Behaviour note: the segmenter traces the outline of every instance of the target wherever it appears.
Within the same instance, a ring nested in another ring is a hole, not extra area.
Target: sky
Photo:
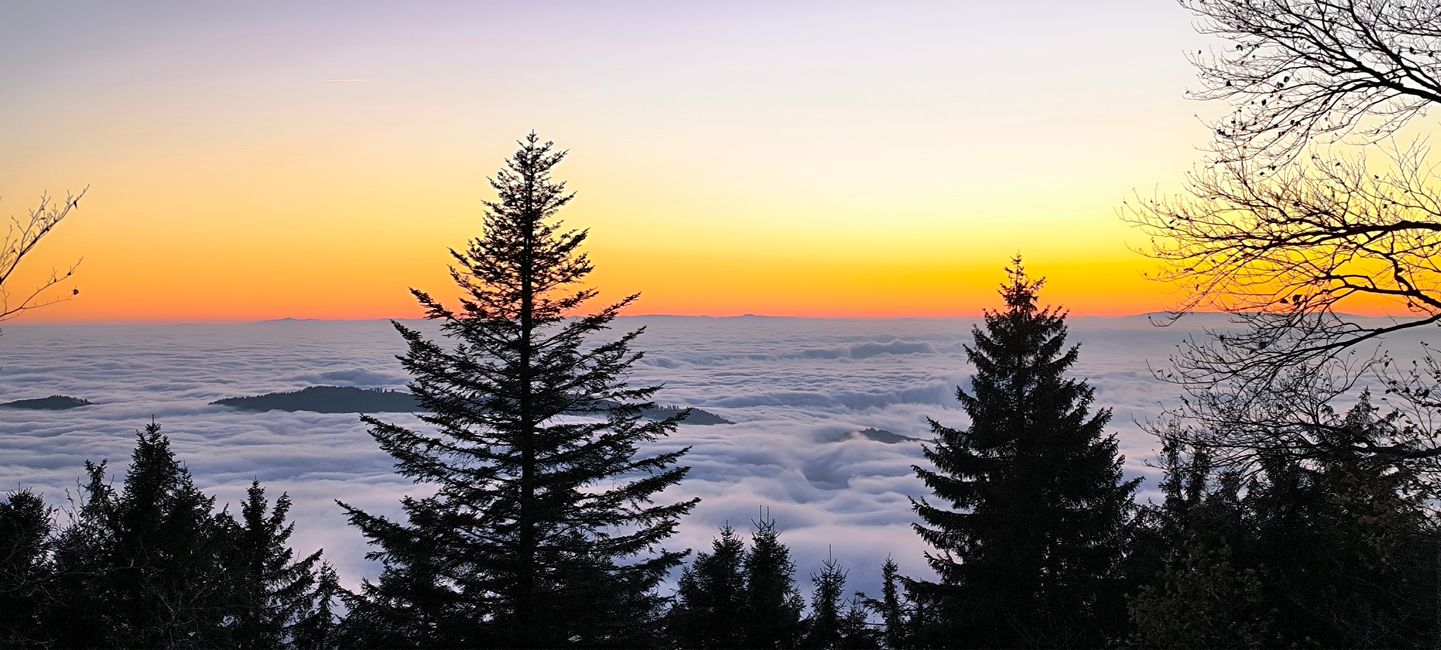
[[[1122,315],[1161,310],[1174,303],[1170,288],[1142,277],[1154,264],[1132,250],[1142,239],[1117,213],[1128,196],[1176,190],[1208,133],[1198,116],[1219,110],[1182,97],[1196,79],[1183,53],[1207,45],[1180,6],[1153,0],[953,2],[122,3],[8,1],[0,4],[0,217],[22,216],[42,195],[90,188],[79,208],[39,248],[16,287],[79,258],[78,298],[26,316],[31,321],[238,321],[280,318],[359,319],[418,315],[409,286],[451,296],[446,250],[480,234],[481,201],[492,197],[486,179],[531,129],[572,153],[556,173],[579,194],[562,215],[567,224],[591,229],[592,283],[607,297],[643,293],[631,314],[905,317],[971,316],[994,304],[1004,265],[1018,252],[1049,282],[1048,296],[1077,315]]]

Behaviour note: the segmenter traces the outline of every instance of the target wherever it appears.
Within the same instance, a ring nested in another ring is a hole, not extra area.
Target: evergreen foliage
[[[748,604],[747,576],[743,566],[749,558],[743,541],[728,524],[722,528],[709,553],[699,553],[693,562],[683,570],[678,586],[676,606],[671,613],[673,639],[679,646],[689,648],[731,648],[744,646],[751,621],[746,618]]]
[[[936,442],[924,452],[935,469],[915,467],[916,472],[935,497],[912,502],[921,520],[914,528],[938,553],[927,556],[940,580],[917,583],[940,602],[950,634],[958,644],[1068,646],[1095,645],[1103,642],[1123,603],[1116,574],[1124,549],[1127,518],[1136,482],[1123,480],[1115,435],[1103,432],[1111,413],[1106,408],[1091,414],[1092,388],[1064,374],[1077,360],[1078,346],[1066,347],[1065,312],[1037,306],[1037,294],[1044,281],[1030,281],[1017,258],[1001,291],[1006,309],[985,312],[985,329],[973,328],[974,345],[965,347],[967,358],[976,368],[970,392],[958,388],[957,396],[972,421],[967,429],[953,429],[931,420]]]
[[[52,541],[51,510],[39,496],[27,489],[12,494],[0,506],[0,647],[24,647],[37,644],[43,637],[41,604],[46,592],[52,571],[50,552]]]
[[[775,520],[762,516],[755,523],[750,552],[745,556],[744,567],[746,584],[745,605],[746,632],[743,645],[753,648],[792,648],[799,640],[804,603],[795,585],[795,564],[791,557],[789,548],[780,542]]]
[[[421,290],[413,292],[430,319],[438,322],[451,347],[396,323],[408,349],[400,361],[413,378],[408,387],[423,408],[424,431],[364,417],[380,447],[394,457],[398,473],[435,488],[434,494],[403,499],[404,520],[394,521],[344,505],[352,523],[376,546],[371,556],[384,564],[379,581],[365,584],[355,611],[361,626],[381,645],[534,646],[645,644],[653,635],[661,597],[654,588],[684,555],[661,546],[697,500],[656,502],[659,492],[681,480],[687,470],[676,464],[686,450],[642,454],[640,446],[670,434],[686,412],[655,422],[642,418],[657,387],[628,385],[629,367],[641,357],[630,349],[640,329],[600,343],[594,340],[636,295],[580,315],[597,292],[580,284],[593,268],[581,247],[588,233],[564,229],[555,214],[574,196],[550,174],[566,155],[532,133],[490,182],[498,198],[485,204],[484,234],[453,254],[452,277],[462,291],[459,309],[451,309]]]
[[[723,527],[708,553],[702,551],[682,572],[674,605],[667,616],[670,646],[686,648],[798,648],[803,640],[804,624],[802,617],[804,602],[795,583],[795,565],[786,546],[780,542],[774,520],[762,516],[755,524],[750,549],[729,525]]]
[[[239,521],[214,507],[214,500],[196,488],[188,470],[178,461],[158,424],[152,423],[140,434],[120,491],[112,489],[106,463],[86,463],[87,478],[72,501],[68,525],[52,532],[50,511],[36,495],[20,491],[0,506],[0,554],[0,639],[5,647],[323,648],[332,645],[299,643],[297,631],[317,626],[314,618],[340,590],[333,572],[323,573],[318,589],[314,572],[319,552],[297,561],[287,543],[293,525],[286,522],[290,499],[282,496],[271,510],[258,483],[252,484]]]
[[[1249,555],[1261,574],[1265,599],[1276,607],[1276,633],[1283,641],[1339,647],[1405,647],[1433,643],[1438,638],[1437,613],[1438,548],[1441,541],[1428,508],[1427,488],[1405,464],[1363,451],[1395,433],[1395,419],[1381,415],[1365,395],[1359,403],[1336,420],[1328,435],[1346,438],[1345,443],[1312,464],[1285,457],[1263,460],[1263,474],[1249,486],[1245,501],[1248,531],[1253,537]]]
[[[811,576],[812,588],[811,613],[807,623],[807,632],[804,645],[809,648],[831,648],[840,647],[842,638],[842,600],[846,579],[846,574],[833,557],[827,557],[820,572]]]
[[[1148,509],[1153,547],[1162,549],[1163,561],[1154,578],[1134,593],[1130,607],[1135,644],[1147,646],[1231,646],[1412,647],[1432,645],[1441,629],[1436,626],[1437,548],[1441,539],[1427,501],[1429,486],[1404,464],[1364,451],[1374,442],[1394,434],[1395,416],[1383,416],[1364,393],[1358,405],[1329,421],[1324,435],[1345,441],[1334,448],[1355,447],[1355,452],[1329,452],[1314,462],[1280,454],[1265,455],[1249,479],[1234,470],[1214,471],[1206,451],[1180,446],[1188,436],[1167,437],[1163,504]],[[1139,546],[1138,553],[1156,552]]]
[[[905,647],[909,639],[909,627],[911,616],[907,611],[902,599],[903,578],[900,574],[898,564],[888,556],[882,568],[882,598],[878,601],[871,601],[869,606],[880,614],[884,632],[883,636],[884,646],[891,648]]]
[[[1128,607],[1132,626],[1130,644],[1138,647],[1179,648],[1212,647],[1260,647],[1274,642],[1269,610],[1264,599],[1260,578],[1254,568],[1237,565],[1233,544],[1246,548],[1241,477],[1233,471],[1215,475],[1205,451],[1184,452],[1172,438],[1163,447],[1165,475],[1160,485],[1163,496],[1162,505],[1144,509],[1136,519],[1147,523],[1133,545],[1133,562],[1143,568],[1134,573],[1141,579]]]
[[[288,542],[295,525],[286,521],[291,504],[289,496],[282,494],[271,509],[257,480],[247,489],[247,500],[242,504],[240,521],[225,521],[231,554],[228,587],[233,590],[228,625],[230,643],[237,648],[255,649],[280,647],[293,637],[297,626],[312,615],[317,604],[317,571],[321,556],[320,550],[297,560]]]
[[[65,625],[69,632],[81,635],[80,639],[60,638],[60,646],[95,645],[130,647],[207,647],[223,643],[227,586],[224,519],[214,512],[214,500],[195,487],[188,471],[176,459],[158,424],[150,423],[139,436],[121,491],[115,494],[106,484],[103,464],[89,466],[90,478],[75,535],[62,535],[59,556],[68,560],[60,572],[72,574],[66,586],[85,595],[76,599],[61,597],[62,606],[84,602],[80,620],[97,619],[93,628],[85,629]]]
[[[826,650],[844,648],[876,648],[876,639],[867,625],[870,611],[863,594],[858,593],[850,598],[845,597],[847,574],[835,558],[828,556],[821,566],[821,571],[811,576],[812,587],[811,614],[806,623],[807,628],[802,647]]]
[[[342,647],[343,610],[339,607],[348,593],[340,585],[338,575],[330,564],[322,562],[316,577],[311,610],[293,626],[293,646],[298,650],[331,650]]]

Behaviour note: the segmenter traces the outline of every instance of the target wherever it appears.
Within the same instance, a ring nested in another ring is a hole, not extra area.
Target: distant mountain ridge
[[[348,413],[411,412],[420,410],[419,404],[409,392],[374,388],[341,387],[335,386],[313,386],[293,391],[269,393],[261,395],[224,398],[210,404],[257,412],[273,410],[327,413]]]
[[[407,391],[370,388],[331,386],[310,386],[299,390],[220,399],[210,404],[250,411],[259,412],[272,410],[326,413],[363,413],[414,412],[422,410],[416,398]],[[708,411],[693,408],[683,423],[697,425],[732,424],[730,421]],[[683,407],[660,405],[643,411],[643,416],[650,419],[664,419],[676,415]]]

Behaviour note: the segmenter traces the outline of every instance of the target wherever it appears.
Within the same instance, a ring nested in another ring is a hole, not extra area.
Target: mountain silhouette
[[[93,403],[87,400],[68,396],[54,395],[45,398],[27,399],[17,400],[0,404],[0,408],[8,408],[42,410],[65,410],[89,405]]]

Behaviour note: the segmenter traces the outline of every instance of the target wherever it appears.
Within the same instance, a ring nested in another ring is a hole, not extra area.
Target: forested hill
[[[39,410],[63,410],[91,405],[90,401],[84,399],[59,395],[52,395],[44,398],[24,399],[0,403],[0,408],[9,408]]]
[[[261,395],[226,398],[217,400],[211,404],[249,411],[262,411],[277,410],[294,412],[301,411],[324,413],[368,413],[413,412],[422,410],[413,395],[406,391],[351,387],[327,386],[312,386],[294,391],[269,393]],[[730,424],[731,422],[713,413],[694,408],[683,423],[698,425]],[[677,413],[681,407],[661,405],[644,411],[645,418],[664,419]]]

